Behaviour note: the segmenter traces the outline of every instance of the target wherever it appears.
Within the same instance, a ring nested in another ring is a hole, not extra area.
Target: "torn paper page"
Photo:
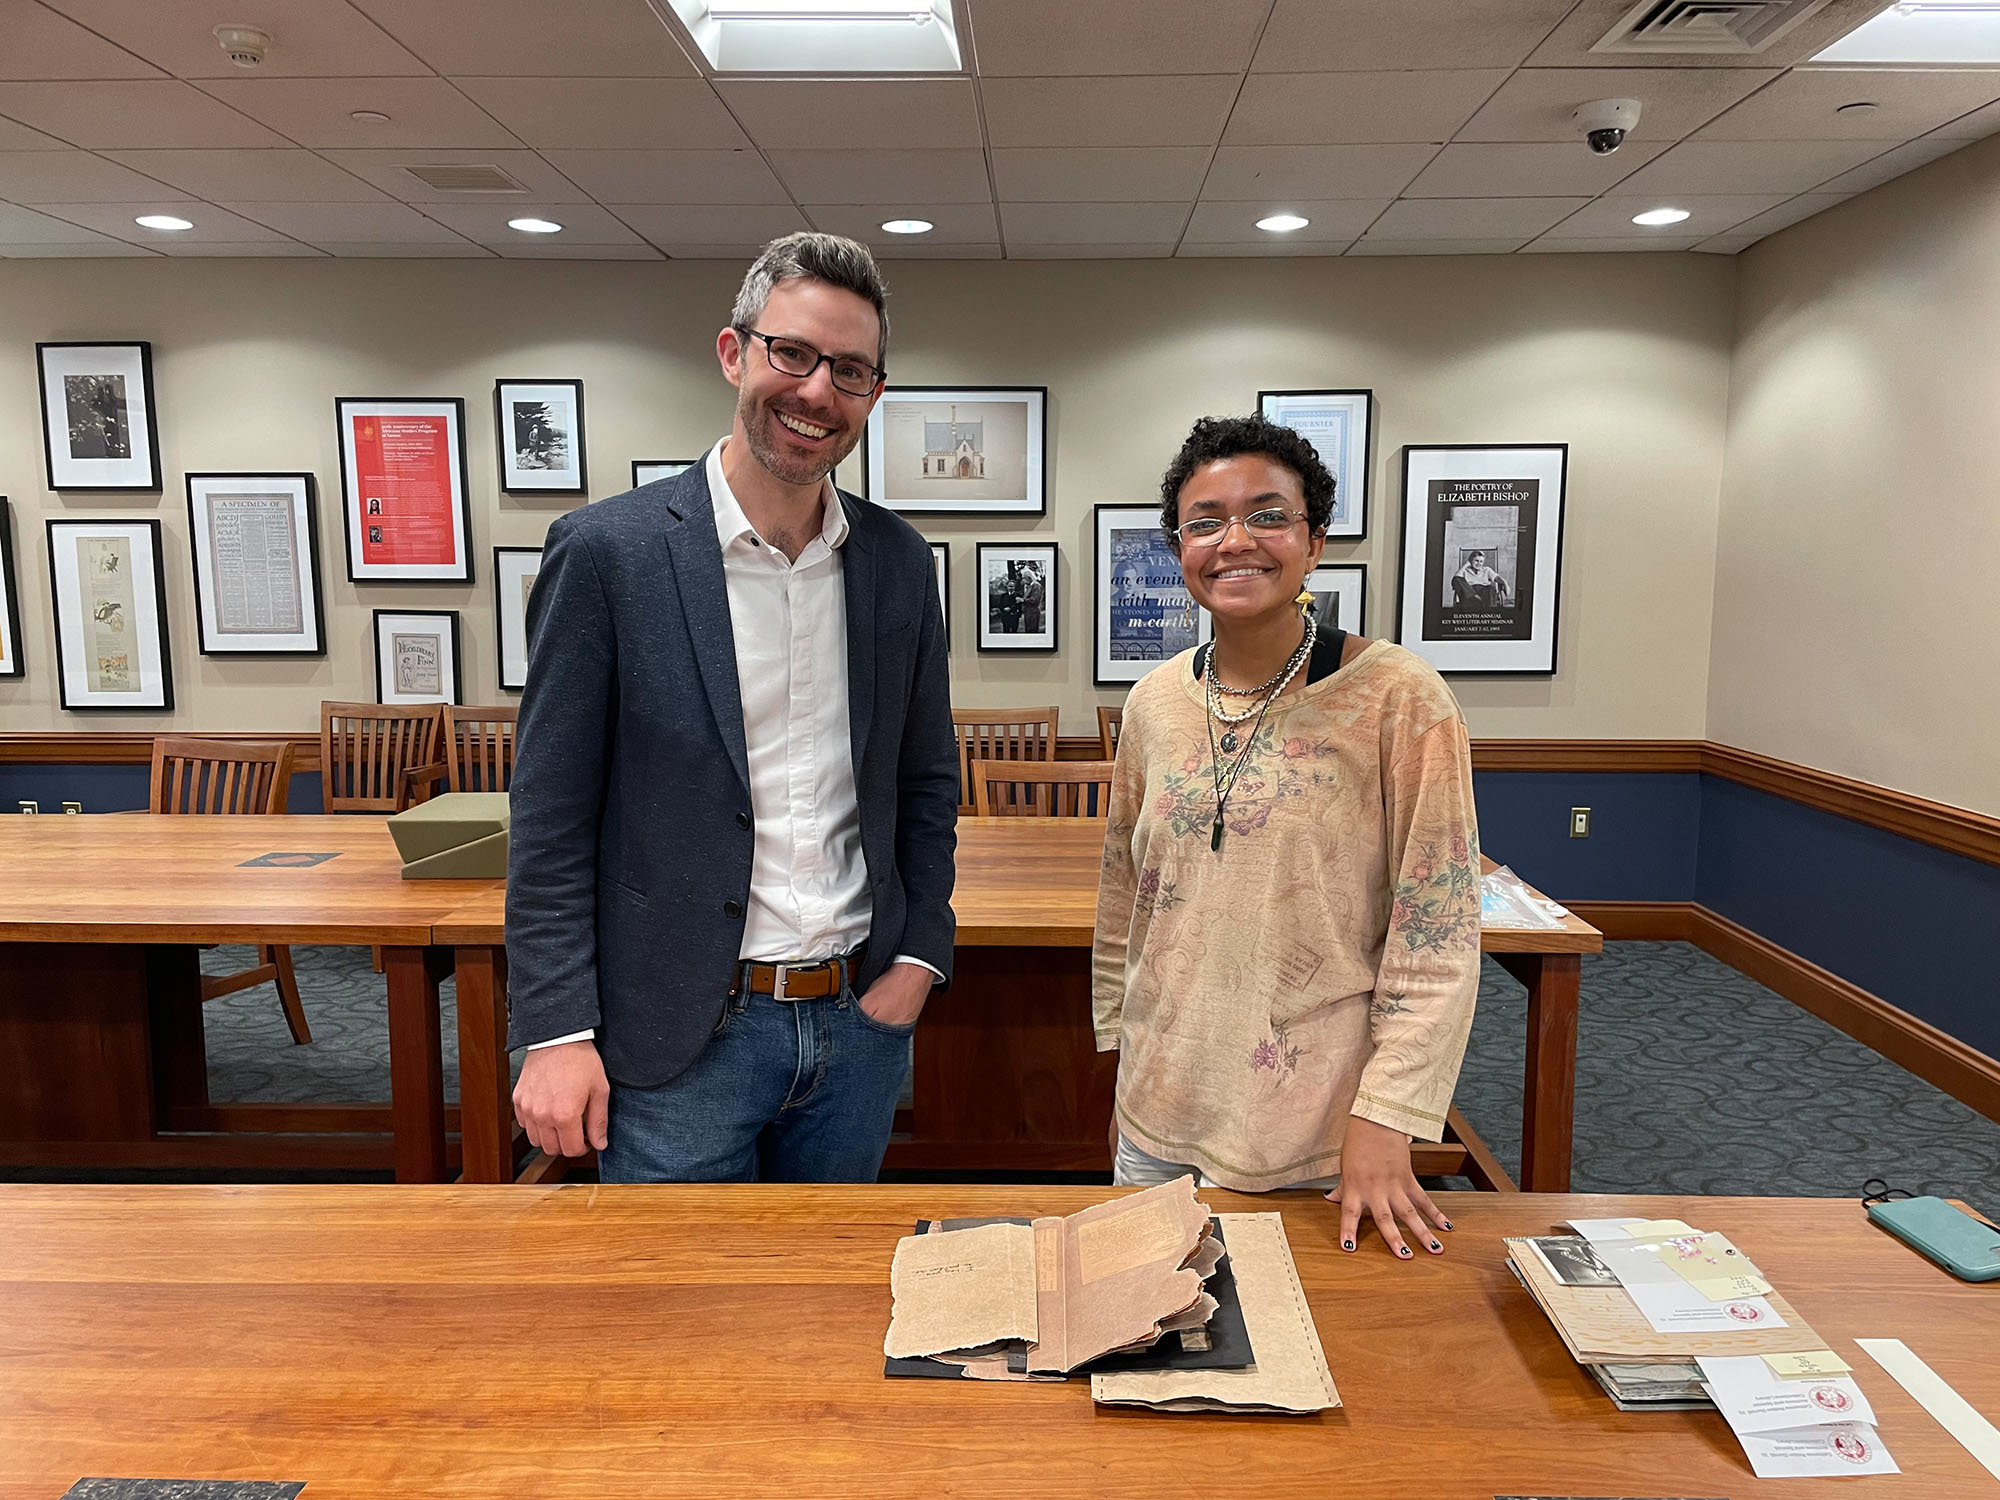
[[[1030,1226],[995,1224],[946,1234],[906,1236],[899,1241],[891,1266],[892,1318],[883,1349],[890,1358],[922,1356],[975,1348],[1008,1339],[1036,1339],[1037,1331],[1034,1231]]]

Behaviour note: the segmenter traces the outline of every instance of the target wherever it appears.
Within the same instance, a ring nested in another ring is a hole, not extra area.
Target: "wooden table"
[[[1867,1223],[1852,1201],[1448,1194],[1450,1252],[1402,1265],[1370,1237],[1357,1255],[1336,1250],[1337,1212],[1311,1194],[1201,1195],[1217,1211],[1280,1210],[1343,1407],[1314,1417],[1180,1416],[1093,1407],[1086,1387],[884,1379],[881,1352],[894,1241],[920,1216],[1074,1212],[1109,1190],[1048,1187],[83,1188],[0,1187],[0,1296],[8,1311],[0,1364],[0,1500],[49,1500],[83,1475],[305,1480],[307,1500],[539,1497],[1049,1495],[1148,1500],[1198,1489],[1253,1500],[1319,1495],[1486,1497],[1503,1494],[1815,1497],[1882,1494],[1934,1500],[1994,1493],[1994,1482],[1851,1340],[1900,1337],[1979,1409],[2000,1408],[2000,1368],[1990,1359],[1991,1292],[1961,1285]],[[1541,1232],[1571,1215],[1679,1218],[1730,1234],[1854,1369],[1902,1475],[1846,1481],[1758,1481],[1715,1412],[1619,1413],[1502,1265],[1501,1235]]]

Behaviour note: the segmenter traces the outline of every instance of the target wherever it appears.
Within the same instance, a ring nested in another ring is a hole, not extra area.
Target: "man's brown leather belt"
[[[860,965],[866,946],[849,954],[811,963],[771,963],[749,962],[739,964],[729,994],[731,999],[744,993],[769,995],[780,1001],[829,998],[839,995],[851,982]]]

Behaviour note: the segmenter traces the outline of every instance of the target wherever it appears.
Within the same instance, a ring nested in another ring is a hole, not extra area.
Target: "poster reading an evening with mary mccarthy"
[[[1169,548],[1156,520],[1147,525],[1114,528],[1110,534],[1110,571],[1109,658],[1113,661],[1160,663],[1198,643],[1198,620],[1177,558]]]
[[[1424,583],[1424,639],[1432,641],[1522,641],[1534,635],[1536,541],[1541,480],[1531,477],[1498,479],[1433,478],[1428,481],[1425,516],[1427,573]]]

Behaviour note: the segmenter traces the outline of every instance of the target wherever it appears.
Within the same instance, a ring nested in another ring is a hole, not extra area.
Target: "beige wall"
[[[1992,814],[2000,807],[2000,356],[2000,138],[1958,152],[1755,246],[1741,257],[1739,319],[1723,493],[1708,733],[1727,743]]]
[[[13,497],[28,678],[0,683],[0,729],[306,729],[322,698],[374,697],[369,611],[400,607],[460,609],[467,701],[498,701],[489,547],[538,543],[560,503],[497,494],[491,396],[495,376],[582,377],[593,495],[623,489],[630,459],[696,452],[727,426],[731,399],[710,352],[741,266],[710,263],[100,260],[0,262],[0,492]],[[1329,546],[1328,559],[1368,562],[1370,633],[1391,632],[1400,447],[1409,442],[1566,441],[1572,445],[1558,675],[1553,679],[1455,679],[1476,734],[1553,737],[1700,737],[1704,726],[1734,268],[1724,257],[1543,255],[1504,258],[890,264],[896,376],[912,383],[1046,384],[1050,389],[1051,510],[1040,522],[924,518],[926,534],[953,542],[954,696],[963,704],[1061,703],[1067,733],[1092,732],[1095,706],[1123,692],[1091,687],[1091,505],[1150,502],[1161,470],[1197,414],[1249,410],[1259,387],[1372,386],[1378,401],[1368,540]],[[197,654],[182,472],[265,467],[317,474],[330,653],[324,659],[226,660]],[[472,587],[346,583],[332,402],[336,395],[465,397],[477,582]],[[163,518],[177,705],[173,715],[63,713],[57,706],[42,520],[85,513]],[[44,490],[33,350],[36,339],[144,338],[153,341],[166,488],[162,497],[57,497]],[[1049,536],[1061,543],[1061,653],[1056,657],[977,656],[972,648],[973,540]]]

